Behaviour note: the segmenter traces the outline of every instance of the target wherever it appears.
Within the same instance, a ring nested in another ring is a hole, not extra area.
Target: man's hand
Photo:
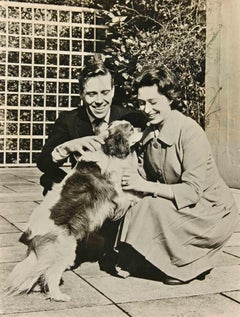
[[[64,143],[63,146],[65,146],[68,150],[70,152],[77,152],[81,155],[82,155],[87,151],[93,152],[98,150],[100,149],[102,144],[104,144],[104,139],[99,136],[86,136],[88,137],[84,137],[72,140]]]
[[[94,152],[100,149],[102,144],[105,142],[101,136],[86,136],[88,137],[84,137],[71,140],[64,143],[56,147],[55,148],[52,153],[52,157],[54,162],[56,162],[60,161],[64,159],[70,155],[70,153],[79,153],[79,155],[84,155],[87,151]]]

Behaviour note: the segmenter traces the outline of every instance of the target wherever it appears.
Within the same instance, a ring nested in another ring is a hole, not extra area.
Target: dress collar
[[[180,112],[176,110],[172,110],[168,117],[159,131],[158,135],[155,132],[156,127],[155,127],[151,125],[144,130],[142,141],[143,145],[144,145],[149,141],[154,138],[158,139],[162,142],[170,146],[173,144],[177,137],[178,136],[181,123],[184,117]]]

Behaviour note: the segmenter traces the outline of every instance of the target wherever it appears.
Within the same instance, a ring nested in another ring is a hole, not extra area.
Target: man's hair
[[[178,86],[174,77],[173,73],[165,67],[161,66],[153,66],[155,67],[146,66],[137,77],[135,81],[135,89],[137,90],[142,87],[147,86],[152,86],[156,84],[158,88],[158,92],[163,95],[167,97],[171,102],[172,100],[172,105],[171,105],[173,108],[175,103],[180,103],[181,97],[181,92]]]
[[[97,54],[93,57],[87,62],[82,70],[79,75],[79,90],[80,94],[83,92],[85,83],[86,83],[89,78],[92,78],[98,76],[105,75],[109,74],[111,77],[111,81],[112,87],[114,84],[114,80],[112,75],[108,68],[105,65],[103,60],[99,54]]]

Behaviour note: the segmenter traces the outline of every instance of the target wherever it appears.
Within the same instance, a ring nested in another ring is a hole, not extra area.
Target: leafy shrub
[[[103,11],[107,20],[108,30],[106,44],[104,51],[110,66],[115,74],[117,87],[117,91],[116,102],[122,102],[126,104],[135,104],[135,93],[131,87],[137,72],[141,70],[144,65],[153,65],[160,64],[165,65],[174,72],[182,89],[185,102],[184,112],[204,126],[204,106],[205,50],[205,0],[152,0],[148,1],[144,0],[126,0],[115,4],[109,11]]]
[[[108,10],[115,2],[116,4],[116,0],[22,0],[18,2],[38,3],[43,4],[60,5],[75,6],[82,7],[99,8]],[[13,1],[17,1],[15,0],[8,0],[9,2]]]
[[[137,72],[141,70],[144,65],[150,65],[163,64],[173,71],[178,80],[183,93],[185,104],[184,112],[204,126],[205,64],[205,36],[206,38],[205,4],[206,0],[22,0],[27,2],[88,7],[100,9],[99,14],[105,19],[108,29],[105,47],[102,52],[106,55],[109,66],[115,74],[116,90],[116,97],[115,102],[120,103],[134,105],[136,101],[132,85]]]

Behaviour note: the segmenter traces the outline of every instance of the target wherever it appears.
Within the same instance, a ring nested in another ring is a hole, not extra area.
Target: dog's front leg
[[[51,267],[51,269],[49,269],[45,276],[48,287],[48,291],[49,291],[48,297],[50,300],[59,301],[70,301],[71,297],[68,295],[61,292],[59,286],[60,280],[63,273],[65,269],[65,267]]]
[[[113,214],[112,220],[116,221],[117,220],[124,216],[124,215],[127,211],[129,208],[131,204],[132,203],[128,200],[126,198],[124,195],[119,195],[112,200],[115,205],[114,212],[114,216]]]

